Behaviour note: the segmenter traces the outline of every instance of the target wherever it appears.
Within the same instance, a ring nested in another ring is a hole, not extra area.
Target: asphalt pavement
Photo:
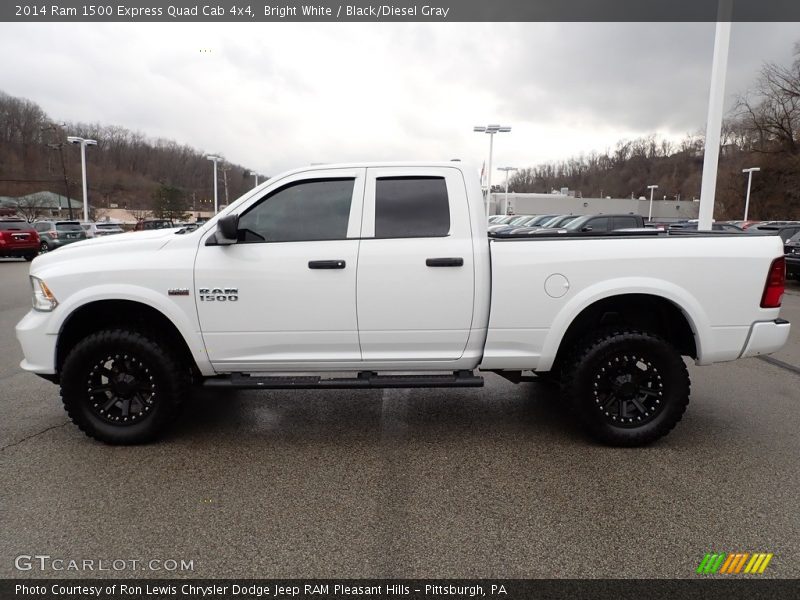
[[[12,328],[29,308],[28,262],[1,260],[0,273],[0,577],[163,576],[222,577],[522,577],[691,577],[706,552],[774,552],[774,557],[763,577],[800,577],[800,374],[757,358],[689,370],[693,381],[691,406],[673,433],[652,446],[638,449],[607,448],[590,442],[574,424],[551,388],[540,384],[514,385],[490,373],[483,389],[197,393],[179,423],[162,442],[141,447],[110,447],[88,439],[66,420],[56,386],[18,369],[21,353]],[[793,283],[781,315],[795,323],[789,346],[774,356],[783,363],[800,367],[800,286]],[[92,560],[95,571],[53,570],[53,566],[69,567],[69,561]],[[113,560],[127,563],[122,571],[111,568]],[[16,559],[45,554],[49,559]],[[97,571],[101,559],[109,570]]]

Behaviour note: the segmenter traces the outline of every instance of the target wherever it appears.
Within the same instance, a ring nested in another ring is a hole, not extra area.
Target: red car
[[[28,222],[22,219],[2,219],[0,222],[0,257],[22,257],[31,262],[38,255],[40,242],[38,234]]]

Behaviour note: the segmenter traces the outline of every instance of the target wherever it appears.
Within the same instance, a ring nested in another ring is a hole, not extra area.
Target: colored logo
[[[763,574],[773,557],[773,553],[707,553],[699,565],[696,571],[697,574]]]

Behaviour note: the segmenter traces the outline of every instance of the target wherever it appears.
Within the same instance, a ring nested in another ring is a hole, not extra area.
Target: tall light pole
[[[509,172],[518,170],[517,168],[508,166],[503,167],[499,167],[498,170],[505,172],[505,195],[504,200],[505,210],[506,214],[508,211],[508,192],[509,176]]]
[[[486,212],[487,217],[488,219],[490,206],[491,192],[492,159],[493,155],[493,138],[496,133],[505,132],[511,132],[511,126],[502,126],[495,124],[491,124],[486,126],[474,126],[473,131],[476,132],[480,132],[488,134],[490,138],[488,170],[487,179]]]
[[[223,159],[220,156],[210,155],[205,157],[214,163],[213,179],[214,183],[213,185],[214,197],[214,214],[217,214],[218,210],[218,193],[217,170],[217,162]]]
[[[83,218],[84,222],[88,222],[88,193],[85,150],[87,145],[96,146],[98,141],[91,139],[87,139],[75,136],[68,136],[67,141],[72,144],[79,144],[81,148],[82,179],[83,189]]]
[[[745,169],[741,172],[748,173],[748,180],[746,198],[745,208],[744,213],[744,221],[748,220],[749,203],[750,199],[751,185],[753,171],[754,172],[760,171],[760,168],[756,167]]]
[[[648,221],[652,221],[652,217],[653,199],[654,190],[658,188],[658,185],[651,185],[646,187],[650,190],[650,197],[649,208]]]

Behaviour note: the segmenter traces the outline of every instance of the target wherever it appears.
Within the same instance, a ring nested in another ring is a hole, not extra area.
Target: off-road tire
[[[61,373],[61,396],[66,412],[74,423],[89,437],[112,445],[128,445],[145,443],[155,440],[175,417],[190,388],[190,372],[172,348],[152,333],[115,328],[92,333],[75,345],[66,358]],[[100,391],[103,387],[112,389]]]
[[[663,338],[645,331],[615,328],[596,332],[577,343],[564,363],[561,380],[562,397],[568,402],[578,420],[593,438],[605,444],[615,446],[642,446],[653,442],[670,432],[681,419],[689,403],[690,381],[686,366],[679,352]]]

